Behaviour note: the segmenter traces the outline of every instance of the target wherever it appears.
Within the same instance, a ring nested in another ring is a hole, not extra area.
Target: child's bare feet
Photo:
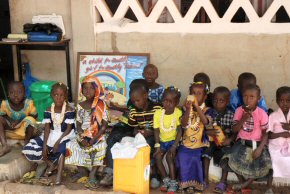
[[[5,146],[3,146],[2,150],[0,152],[0,157],[3,156],[11,151],[11,147],[7,145]]]

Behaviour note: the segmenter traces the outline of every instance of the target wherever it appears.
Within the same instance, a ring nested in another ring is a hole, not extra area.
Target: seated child
[[[206,106],[212,108],[213,106],[213,94],[214,93],[210,92],[210,88],[211,84],[210,83],[210,79],[208,75],[205,73],[201,72],[199,73],[198,73],[194,75],[193,82],[201,82],[206,84],[207,93],[207,97],[205,101]]]
[[[151,149],[150,154],[151,162],[151,166],[154,170],[153,165],[153,161],[154,162],[153,158],[155,139],[154,140],[153,118],[155,111],[162,108],[161,107],[160,105],[154,103],[148,99],[148,87],[146,86],[137,86],[132,88],[131,87],[130,94],[131,103],[135,106],[130,109],[128,121],[128,125],[134,128],[134,135],[138,134],[136,133],[141,133],[145,138],[147,142],[150,145]],[[151,188],[153,183],[157,185],[157,182],[155,177],[153,177],[155,172],[156,171],[152,170],[151,172],[152,176],[151,183]]]
[[[149,64],[145,66],[143,72],[143,76],[145,79],[149,88],[148,97],[151,101],[157,103],[161,103],[164,90],[164,87],[161,85],[155,82],[158,77],[158,70],[156,66],[152,64]]]
[[[81,88],[81,93],[85,96],[86,100],[81,102],[77,105],[77,113],[76,117],[77,125],[77,138],[71,141],[67,145],[67,153],[65,163],[77,166],[79,173],[73,178],[76,179],[89,175],[89,181],[84,185],[88,188],[95,189],[99,187],[99,182],[96,178],[96,174],[99,166],[103,166],[103,160],[105,156],[106,150],[107,145],[103,135],[105,131],[107,124],[107,119],[106,106],[103,100],[99,99],[105,94],[103,88],[100,82],[96,77],[92,76],[88,76],[82,81]]]
[[[104,178],[99,183],[103,186],[111,186],[113,183],[113,162],[111,150],[114,144],[121,141],[123,137],[129,136],[133,136],[133,128],[128,125],[128,116],[130,109],[134,106],[129,98],[127,105],[127,107],[125,108],[120,107],[113,104],[109,108],[123,112],[123,114],[119,119],[119,123],[115,124],[113,128],[107,139],[107,145],[108,145],[106,153],[107,166],[105,170],[105,174]],[[136,79],[131,82],[131,83],[129,87],[130,89],[134,87],[141,86],[146,87],[147,85],[146,81],[143,79]]]
[[[8,100],[3,100],[1,104],[0,111],[0,140],[3,147],[0,152],[0,156],[2,156],[9,152],[12,149],[8,146],[6,138],[24,140],[27,144],[33,136],[36,130],[34,126],[36,122],[37,112],[35,107],[33,101],[29,99],[25,99],[25,87],[22,82],[14,81],[8,84]]]
[[[176,180],[175,166],[175,162],[176,150],[182,135],[182,130],[180,124],[180,119],[182,115],[181,110],[177,108],[181,95],[180,90],[174,87],[175,86],[171,86],[165,89],[162,100],[163,108],[156,111],[154,115],[154,123],[155,149],[155,155],[156,164],[161,176],[163,183],[160,189],[162,191],[170,193],[170,192],[174,193],[178,188],[178,183]],[[166,153],[166,160],[168,164],[169,168],[169,178],[166,172],[162,160]]]
[[[214,141],[210,141],[210,147],[204,149],[202,156],[203,158],[205,181],[208,186],[209,182],[209,169],[210,161],[213,157],[215,166],[220,164],[220,160],[226,151],[229,147],[228,147],[235,138],[232,132],[232,126],[234,113],[227,108],[228,104],[229,104],[230,92],[228,88],[222,86],[215,88],[213,95],[213,105],[214,109],[213,114],[213,125],[219,126],[222,130],[223,134],[219,134],[216,129],[207,129],[206,132],[207,136],[215,137],[218,135],[224,135],[225,137],[224,141],[217,145]],[[222,193],[226,191],[226,185],[225,185],[227,178],[227,172],[223,169],[221,180],[215,189],[215,192]]]
[[[52,86],[51,95],[53,102],[50,108],[47,109],[44,113],[44,117],[43,122],[45,126],[44,134],[39,137],[30,140],[28,144],[24,146],[22,153],[24,154],[29,161],[38,162],[44,161],[49,166],[47,170],[45,175],[47,176],[51,175],[54,170],[57,169],[57,176],[54,184],[61,184],[62,178],[62,173],[64,165],[66,150],[66,144],[69,140],[73,133],[72,129],[73,129],[75,121],[75,113],[73,109],[66,104],[68,91],[67,86],[62,83],[57,83]]]
[[[235,112],[237,108],[243,105],[244,105],[242,94],[244,89],[247,85],[254,84],[256,84],[256,77],[254,74],[247,72],[243,72],[245,73],[240,74],[238,80],[238,89],[235,89],[231,91],[231,94],[229,108],[234,112]],[[265,101],[263,97],[262,95],[258,102],[257,106],[261,108],[266,112],[267,112],[267,109]]]
[[[199,83],[193,83],[190,87],[190,94],[194,95],[194,99],[187,100],[186,105],[186,110],[182,118],[181,123],[184,130],[183,132],[182,145],[179,146],[177,154],[176,164],[180,180],[179,185],[179,189],[181,193],[185,188],[187,193],[194,193],[194,190],[202,191],[204,188],[204,180],[202,163],[201,156],[203,148],[204,147],[209,145],[208,138],[204,131],[206,126],[210,124],[211,118],[208,114],[209,108],[205,106],[205,101],[207,94],[206,85],[202,83],[198,82]]]
[[[289,134],[290,128],[290,110],[289,112],[290,104],[290,87],[284,86],[277,89],[276,95],[276,101],[279,107],[280,108],[269,116],[269,126],[268,130],[269,134],[269,151],[271,156],[273,169],[273,177],[290,178],[290,171],[288,167],[290,163],[290,132]]]
[[[264,177],[268,175],[272,172],[271,167],[271,159],[268,151],[265,146],[267,143],[268,137],[266,131],[268,127],[268,117],[266,112],[262,109],[257,106],[260,99],[260,89],[257,85],[251,84],[244,87],[243,90],[243,100],[245,105],[238,108],[235,113],[234,116],[233,132],[238,133],[237,137],[237,141],[231,148],[230,152],[225,154],[221,162],[221,167],[229,171],[232,170],[237,176],[239,180],[239,184],[233,184],[232,189],[236,192],[240,191],[244,189],[255,179]]]

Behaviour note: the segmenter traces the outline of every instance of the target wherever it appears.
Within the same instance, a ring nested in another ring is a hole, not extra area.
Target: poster
[[[81,101],[83,97],[80,92],[81,84],[82,80],[87,76],[95,76],[99,79],[103,86],[106,92],[113,94],[113,99],[110,99],[114,102],[116,102],[120,105],[126,105],[127,101],[129,97],[129,86],[132,80],[140,78],[143,78],[142,74],[144,67],[148,64],[149,60],[149,54],[122,53],[78,53],[78,66],[77,87],[78,101]]]

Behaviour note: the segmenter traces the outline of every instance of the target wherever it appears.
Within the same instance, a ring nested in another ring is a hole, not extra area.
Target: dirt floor
[[[72,178],[75,173],[73,171],[66,169],[63,175],[63,183],[68,189],[75,190],[87,190],[87,188],[85,188],[84,184],[72,183]],[[247,192],[247,194],[264,194],[266,190],[267,189],[265,184],[257,183],[253,183],[250,187],[250,192]],[[273,187],[273,190],[275,194],[290,194],[290,186],[283,186],[279,187]],[[209,194],[213,193],[216,183],[210,183],[210,186],[202,193]],[[95,190],[96,191],[113,191],[113,188],[111,187],[101,187]],[[155,189],[157,190],[150,190],[150,193],[155,194],[156,194],[163,193],[158,190],[160,189]],[[54,181],[55,177],[55,175],[50,176],[50,180]],[[34,182],[33,184],[37,184],[39,185],[41,183],[36,183]],[[23,183],[26,184],[31,184],[33,183]],[[15,181],[18,182],[20,181]],[[228,193],[230,192],[225,192]]]

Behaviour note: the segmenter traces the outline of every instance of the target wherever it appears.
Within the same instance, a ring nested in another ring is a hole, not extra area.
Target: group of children
[[[76,111],[67,104],[67,87],[61,83],[54,84],[51,91],[53,103],[44,113],[43,122],[46,126],[41,136],[36,136],[35,121],[37,113],[32,101],[24,98],[24,85],[20,82],[12,82],[8,87],[9,99],[1,102],[0,117],[0,138],[2,145],[1,156],[9,152],[10,148],[7,144],[6,138],[24,139],[26,144],[22,151],[28,160],[45,165],[46,170],[44,175],[49,176],[57,169],[55,184],[61,184],[62,171],[65,164],[76,165],[79,173],[73,178],[89,177],[84,186],[95,189],[102,185],[106,186],[112,185],[113,177],[113,163],[111,151],[112,146],[126,136],[133,136],[140,132],[144,137],[151,148],[150,156],[151,160],[151,187],[157,186],[161,179],[160,190],[168,193],[183,192],[192,193],[205,190],[209,185],[209,167],[211,159],[222,168],[222,176],[214,191],[221,194],[227,190],[227,178],[228,172],[233,172],[237,175],[239,183],[231,186],[232,191],[244,191],[253,180],[267,177],[268,183],[267,193],[272,193],[272,177],[290,178],[290,172],[287,167],[290,157],[290,87],[285,86],[278,89],[276,93],[276,99],[279,109],[268,116],[265,102],[261,94],[260,88],[256,84],[256,77],[251,73],[242,73],[238,79],[238,89],[230,91],[227,87],[220,86],[214,89],[213,93],[210,92],[210,78],[204,73],[196,74],[189,88],[189,94],[184,103],[180,103],[181,94],[178,88],[171,86],[165,88],[154,81],[158,78],[158,68],[150,63],[144,69],[143,75],[144,79],[135,79],[130,85],[130,97],[126,107],[122,107],[117,104],[106,104],[104,99],[106,93],[99,80],[95,77],[86,77],[81,83],[81,92],[86,100],[77,104]],[[115,125],[108,136],[104,136],[108,122],[108,109],[115,109],[123,112],[120,122]],[[99,167],[106,164],[105,174],[101,179],[96,176]],[[167,171],[162,161],[164,157],[168,166]]]

